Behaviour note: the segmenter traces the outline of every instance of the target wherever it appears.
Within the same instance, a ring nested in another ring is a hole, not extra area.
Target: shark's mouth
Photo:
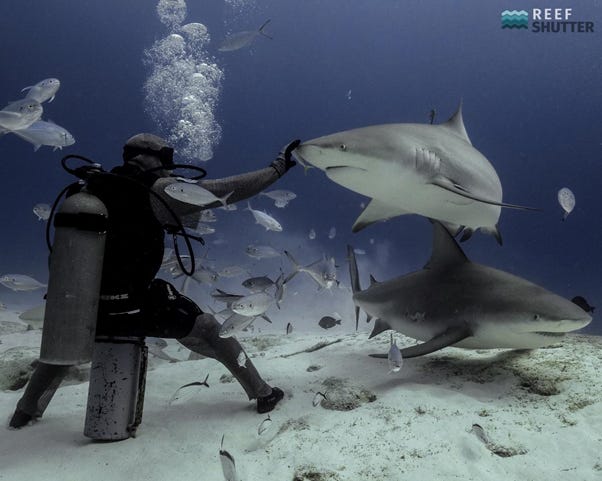
[[[535,331],[535,332],[532,333],[542,336],[549,337],[556,337],[561,338],[559,337],[564,337],[566,333],[564,332]]]

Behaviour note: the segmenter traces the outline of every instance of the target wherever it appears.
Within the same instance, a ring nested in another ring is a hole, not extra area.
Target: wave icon
[[[517,29],[528,29],[528,23],[529,19],[528,12],[524,10],[506,10],[501,13],[501,18],[502,28]]]

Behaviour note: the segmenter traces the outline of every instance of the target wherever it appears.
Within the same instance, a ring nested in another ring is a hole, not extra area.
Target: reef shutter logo
[[[529,19],[528,12],[524,10],[519,11],[515,10],[504,10],[501,15],[502,29],[508,28],[509,29],[528,29],[528,23]]]
[[[594,33],[594,22],[588,21],[577,21],[572,19],[573,15],[573,8],[533,8],[531,12],[531,32],[536,33]],[[501,15],[501,24],[502,29],[529,29],[529,12],[525,10],[504,10]]]

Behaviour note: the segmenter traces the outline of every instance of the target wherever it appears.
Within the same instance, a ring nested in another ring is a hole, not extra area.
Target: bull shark
[[[576,304],[518,276],[470,261],[454,239],[440,223],[434,221],[434,238],[431,258],[423,269],[383,282],[373,282],[369,288],[360,290],[357,266],[352,248],[348,246],[354,303],[371,316],[377,319],[370,338],[388,329],[392,329],[410,337],[425,342],[401,350],[403,357],[407,358],[425,355],[449,346],[472,349],[489,349],[496,348],[529,349],[547,346],[559,340],[565,333],[582,328],[591,322],[592,317]],[[372,357],[387,357],[387,354],[377,354]]]
[[[355,192],[368,196],[371,200],[353,225],[352,231],[356,232],[373,223],[406,214],[418,214],[444,222],[447,228],[456,234],[464,228],[463,240],[468,239],[477,228],[493,235],[502,243],[497,225],[502,207],[532,210],[536,209],[502,202],[502,186],[495,169],[484,155],[472,146],[464,125],[461,102],[456,112],[447,122],[438,125],[401,123],[370,126],[336,133],[307,141],[298,146],[294,152],[295,157],[304,165],[309,164],[324,171],[329,179]]]

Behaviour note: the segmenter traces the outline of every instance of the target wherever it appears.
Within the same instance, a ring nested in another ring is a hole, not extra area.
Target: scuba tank
[[[55,235],[53,248],[50,257],[48,289],[40,356],[40,361],[48,364],[63,365],[74,365],[87,362],[91,359],[97,316],[108,213],[103,203],[95,196],[79,191],[65,200],[54,218]]]

